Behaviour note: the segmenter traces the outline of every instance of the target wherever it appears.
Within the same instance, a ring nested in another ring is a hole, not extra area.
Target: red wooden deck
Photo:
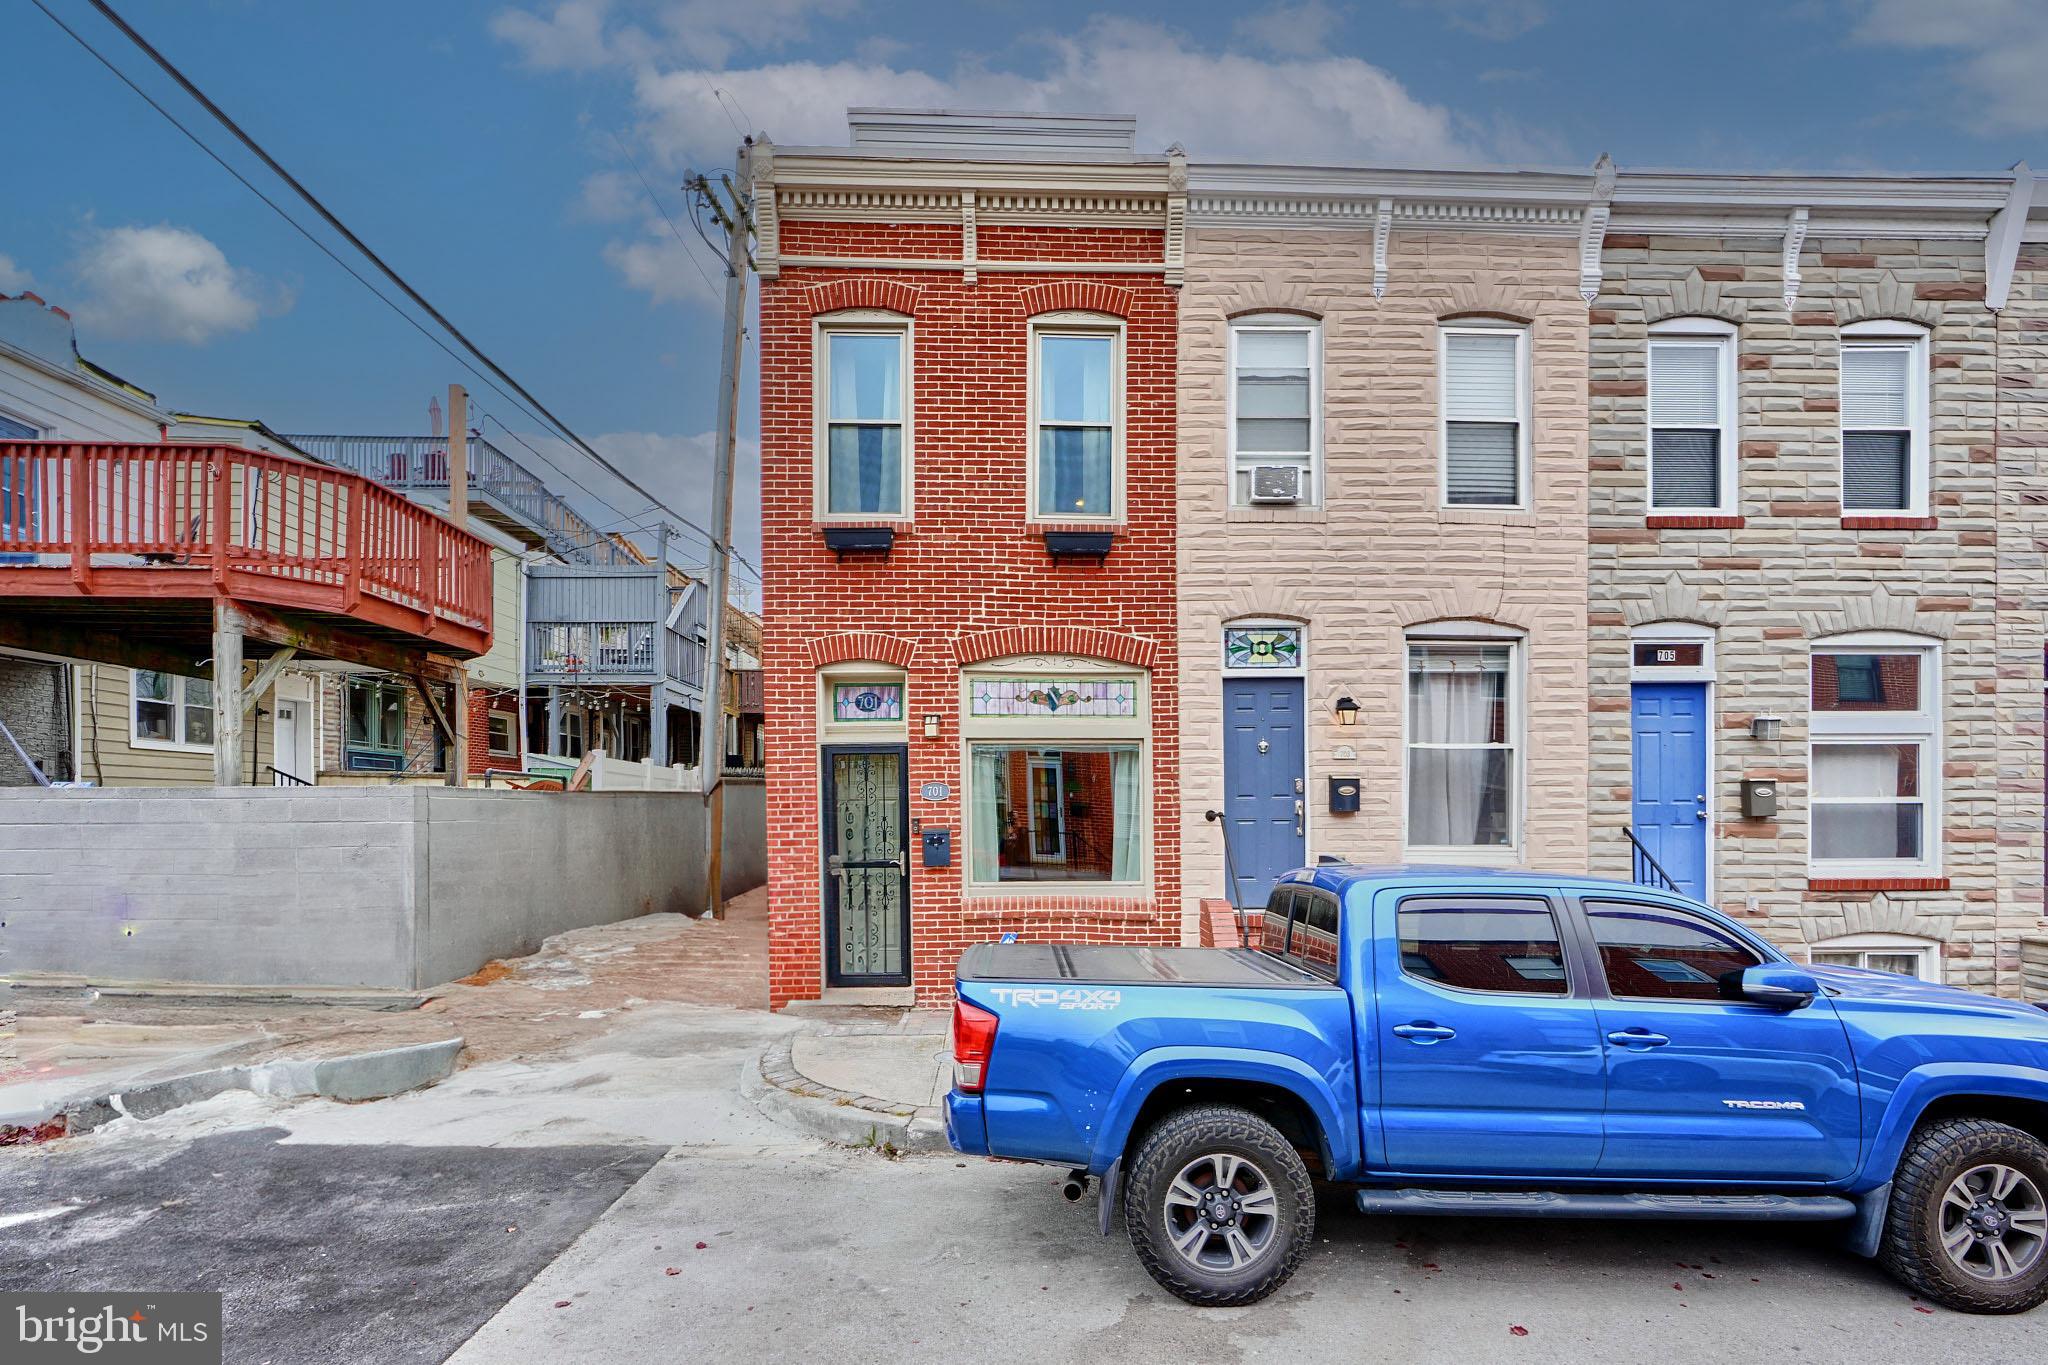
[[[0,555],[35,554],[39,563],[0,563],[0,600],[70,598],[82,608],[132,600],[228,598],[296,613],[338,618],[413,647],[453,656],[473,656],[489,649],[492,625],[492,573],[489,544],[436,514],[351,472],[228,446],[0,441]]]

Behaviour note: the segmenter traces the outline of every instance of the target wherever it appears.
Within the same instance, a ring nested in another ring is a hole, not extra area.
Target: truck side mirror
[[[1724,992],[1735,998],[1784,1011],[1796,1010],[1810,1005],[1819,992],[1819,984],[1812,976],[1796,967],[1778,963],[1769,963],[1747,968],[1723,978]]]

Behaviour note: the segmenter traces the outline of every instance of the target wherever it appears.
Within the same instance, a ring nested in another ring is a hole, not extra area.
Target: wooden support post
[[[667,696],[667,683],[656,683],[649,689],[649,738],[648,761],[651,766],[667,767],[670,761],[668,749],[667,724],[668,701]]]
[[[457,674],[453,684],[453,742],[447,785],[459,787],[466,785],[469,765],[469,732],[470,728],[469,681],[465,670]]]
[[[93,463],[89,448],[83,444],[74,444],[71,449],[70,489],[70,576],[81,591],[90,592],[92,587],[91,538],[93,511]]]
[[[548,755],[556,757],[562,756],[562,699],[559,687],[551,685],[548,689],[548,726],[547,733]]]
[[[244,634],[244,621],[231,600],[216,597],[212,668],[214,707],[214,786],[229,787],[242,785],[241,762],[245,715],[242,674]]]
[[[468,528],[468,430],[466,389],[452,383],[449,387],[448,412],[448,462],[450,519],[457,527]]]
[[[253,711],[264,692],[270,688],[283,670],[296,656],[296,648],[284,647],[276,652],[260,666],[246,687],[243,706],[245,712]]]

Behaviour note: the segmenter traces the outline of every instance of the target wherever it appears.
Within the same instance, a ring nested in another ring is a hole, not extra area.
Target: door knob
[[[1261,755],[1270,751],[1270,741],[1261,738],[1257,743],[1257,750]]]

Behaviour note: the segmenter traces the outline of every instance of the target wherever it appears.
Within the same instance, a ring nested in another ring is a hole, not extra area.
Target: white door
[[[306,702],[280,699],[275,704],[273,744],[273,766],[278,772],[273,778],[274,785],[310,784],[312,779],[306,759],[304,740],[311,734],[303,721]]]

